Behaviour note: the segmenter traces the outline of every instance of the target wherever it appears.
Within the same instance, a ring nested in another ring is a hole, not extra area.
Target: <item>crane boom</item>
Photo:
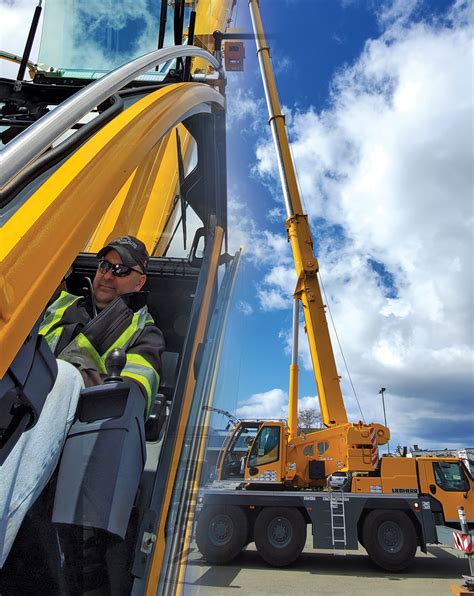
[[[302,302],[312,361],[317,387],[323,424],[329,427],[348,422],[334,356],[330,339],[325,310],[317,275],[319,268],[318,262],[314,254],[312,238],[307,216],[303,211],[287,134],[284,116],[281,111],[271,62],[270,53],[263,30],[258,0],[248,0],[256,42],[258,58],[264,87],[269,116],[269,122],[277,154],[278,166],[287,215],[286,226],[288,239],[291,244],[297,276],[297,281],[294,298]],[[289,417],[289,431],[291,436],[296,436],[296,423],[294,414],[297,410],[297,399],[296,390],[290,390]],[[290,387],[297,387],[297,383],[291,382]]]

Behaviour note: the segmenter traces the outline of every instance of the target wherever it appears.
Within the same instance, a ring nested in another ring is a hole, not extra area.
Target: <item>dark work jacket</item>
[[[164,340],[162,332],[157,328],[145,303],[146,295],[143,291],[118,296],[95,317],[91,317],[91,304],[83,297],[63,292],[47,309],[40,330],[57,358],[65,360],[85,371],[93,369],[101,375],[107,375],[105,361],[108,354],[113,348],[123,348],[126,354],[126,363],[121,375],[138,383],[147,400],[147,412],[158,390],[161,367],[160,355],[164,349]]]

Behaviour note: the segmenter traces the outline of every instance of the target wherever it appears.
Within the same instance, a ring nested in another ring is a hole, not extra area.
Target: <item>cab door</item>
[[[430,495],[441,503],[446,522],[459,522],[458,507],[463,507],[468,521],[474,521],[474,498],[473,481],[463,463],[458,460],[423,458],[417,460],[421,492]]]
[[[286,451],[283,447],[283,443],[285,434],[282,422],[270,422],[262,425],[252,445],[252,447],[247,457],[245,469],[245,481],[263,483],[279,483],[283,481],[283,472],[285,464],[285,457]]]
[[[231,435],[226,446],[221,452],[219,459],[217,476],[219,480],[242,478],[244,477],[244,463],[251,445],[257,433],[259,427],[261,423],[249,421],[244,422],[240,422]]]

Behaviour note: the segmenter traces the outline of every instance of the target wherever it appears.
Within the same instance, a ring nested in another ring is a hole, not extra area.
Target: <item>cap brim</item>
[[[130,254],[128,252],[124,247],[115,245],[108,245],[103,248],[97,253],[97,258],[101,258],[105,256],[110,250],[114,250],[120,255],[123,264],[130,267],[134,267],[138,265],[141,269],[141,265],[131,258]]]

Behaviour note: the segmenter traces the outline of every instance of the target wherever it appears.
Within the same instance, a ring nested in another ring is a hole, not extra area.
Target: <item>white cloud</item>
[[[258,297],[262,310],[265,311],[284,310],[288,308],[291,304],[288,298],[279,291],[275,289],[260,289],[258,292]]]
[[[235,92],[227,95],[226,116],[226,122],[229,129],[238,125],[245,128],[241,129],[244,133],[246,128],[257,133],[263,131],[265,124],[265,102],[263,98],[256,99],[252,91],[239,88],[237,88]]]
[[[288,56],[280,56],[277,52],[273,59],[274,73],[278,75],[288,71],[289,70],[294,67],[293,60]]]
[[[293,267],[277,265],[271,268],[269,272],[264,277],[261,284],[258,287],[258,297],[261,307],[264,311],[279,310],[291,308],[293,300],[292,295],[296,285],[296,275]]]
[[[382,25],[399,24],[405,24],[413,13],[416,8],[420,5],[420,0],[394,0],[391,2],[385,2],[381,4],[379,11],[379,19]]]
[[[272,223],[277,223],[282,222],[285,220],[285,216],[283,208],[278,207],[274,207],[268,211],[267,216],[268,220]]]
[[[319,259],[330,305],[364,412],[374,414],[373,404],[381,384],[390,388],[394,412],[392,423],[400,437],[409,438],[409,432],[426,445],[428,425],[445,435],[455,436],[455,422],[446,425],[444,434],[438,422],[446,411],[472,412],[473,366],[473,233],[472,44],[468,3],[458,1],[448,16],[452,22],[408,23],[417,3],[403,0],[392,3],[381,16],[388,30],[378,39],[368,41],[359,59],[333,79],[331,106],[324,111],[295,111],[288,120],[304,203],[314,224],[315,217],[326,219],[326,225],[337,226],[338,234],[319,226]],[[293,292],[292,284],[284,285],[281,263],[268,272],[257,292],[264,308],[282,308],[285,291]],[[265,137],[258,146],[256,172],[266,184],[279,185],[272,143]],[[352,392],[339,354],[338,367],[346,397]],[[350,418],[360,418],[355,400],[346,398]],[[304,366],[311,369],[308,348],[301,341],[301,358]],[[466,425],[458,432],[459,442],[474,438]],[[376,272],[370,262],[383,264],[385,276]],[[283,340],[288,342],[288,333],[283,332]],[[407,416],[407,404],[414,408]],[[404,415],[411,421],[404,426]]]
[[[0,0],[0,22],[2,23],[0,41],[0,49],[22,57],[25,46],[31,21],[38,2],[37,0],[16,0],[14,3],[10,0]],[[19,64],[16,64],[0,60],[0,77],[16,78],[18,72]],[[43,14],[40,20],[36,37],[31,52],[30,58],[34,63],[37,59]],[[28,71],[26,71],[26,78],[28,78]]]
[[[288,413],[288,395],[287,391],[280,388],[275,388],[268,391],[254,394],[247,400],[238,403],[234,413],[238,417],[248,419],[287,419]],[[311,408],[318,408],[317,396],[304,396],[299,399],[299,404],[300,410]]]
[[[238,192],[234,190],[230,190],[228,202],[228,211],[229,227],[232,231],[230,238],[230,252],[235,252],[240,246],[244,246],[244,257],[256,265],[261,265],[273,263],[286,264],[290,263],[292,258],[290,248],[285,233],[276,234],[268,230],[262,230],[256,223],[256,219],[249,206],[245,204],[238,196]]]
[[[241,300],[237,303],[237,308],[240,312],[246,316],[252,315],[254,311],[252,307],[248,302]]]
[[[238,404],[235,410],[235,415],[241,418],[256,419],[264,419],[287,418],[287,413],[288,393],[276,387],[266,392],[254,394],[247,400]]]
[[[280,388],[273,388],[268,391],[254,394],[248,399],[237,404],[234,414],[241,419],[261,419],[265,420],[272,419],[288,419],[288,392]],[[319,410],[318,400],[317,396],[303,396],[299,398],[299,412],[308,409],[314,409]]]

